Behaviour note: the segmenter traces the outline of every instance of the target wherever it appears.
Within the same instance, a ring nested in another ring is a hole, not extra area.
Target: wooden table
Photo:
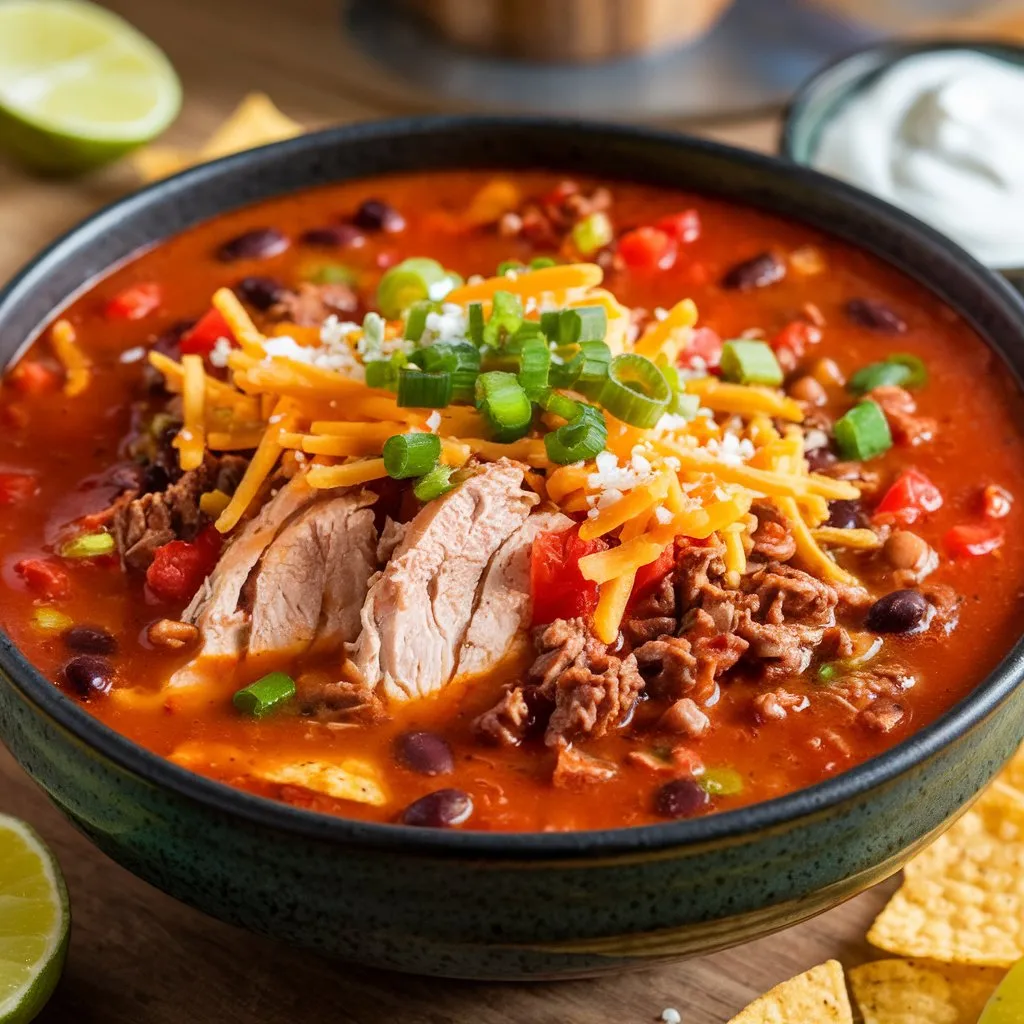
[[[62,864],[71,894],[74,926],[68,969],[58,992],[40,1019],[45,1024],[331,1024],[400,1021],[404,1024],[482,1024],[489,1021],[573,1024],[622,1024],[655,1020],[668,1005],[681,1010],[685,1024],[718,1024],[771,985],[834,955],[849,965],[871,955],[862,937],[894,883],[869,892],[828,914],[778,936],[700,960],[617,978],[546,985],[507,986],[405,978],[334,965],[213,921],[154,890],[102,856],[53,809],[4,750],[0,749],[0,810],[29,820],[52,846]],[[115,0],[107,5],[123,12],[166,50],[185,81],[186,107],[167,140],[189,146],[204,138],[248,90],[266,90],[291,116],[313,125],[392,114],[367,99],[345,95],[338,69],[337,11],[330,0]],[[0,281],[6,278],[39,247],[97,207],[134,186],[128,165],[113,167],[82,181],[36,181],[0,163]],[[777,125],[769,119],[705,129],[719,139],[766,150],[773,146]]]

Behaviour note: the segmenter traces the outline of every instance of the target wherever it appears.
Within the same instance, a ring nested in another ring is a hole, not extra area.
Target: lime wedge
[[[174,119],[180,107],[181,91],[177,76],[163,52],[120,17],[84,0],[0,0],[0,145],[27,164],[41,170],[63,172],[78,171],[105,163],[159,135]]]
[[[69,936],[70,918],[66,888],[55,860],[38,836],[23,822],[0,815],[0,1024],[26,1024],[37,1015],[50,997],[61,975]]]
[[[979,1020],[979,1024],[1024,1024],[1024,960],[1020,960],[1006,975],[990,999]]]

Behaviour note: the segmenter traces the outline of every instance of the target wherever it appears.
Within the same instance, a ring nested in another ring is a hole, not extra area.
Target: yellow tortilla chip
[[[144,181],[151,182],[170,175],[193,165],[295,136],[304,130],[302,126],[281,112],[264,93],[252,93],[247,96],[199,151],[163,146],[148,146],[132,156],[138,174]]]
[[[1007,968],[1024,956],[1024,799],[993,786],[949,831],[907,865],[904,882],[872,926],[867,938],[872,944],[893,953],[954,963]]]
[[[907,960],[883,960],[852,968],[848,974],[852,992],[865,1024],[976,1024],[980,1014],[1004,974],[1001,969],[938,964]]]
[[[752,1003],[731,1020],[728,1024],[853,1024],[852,1012],[847,993],[842,967],[837,961],[831,960],[777,986]]]

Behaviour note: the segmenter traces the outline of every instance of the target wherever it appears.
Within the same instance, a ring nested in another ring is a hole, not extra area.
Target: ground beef
[[[914,677],[900,666],[886,663],[873,664],[841,675],[821,691],[820,698],[838,704],[860,723],[874,731],[889,732],[904,720],[907,711],[902,701],[903,693],[914,685]]]
[[[623,622],[622,631],[625,638],[631,647],[637,647],[664,634],[674,634],[677,628],[675,584],[671,576],[667,576],[649,593],[630,610]]]
[[[598,187],[588,193],[582,192],[574,182],[564,181],[545,197],[526,201],[517,211],[506,213],[500,220],[498,226],[499,233],[505,237],[521,237],[538,248],[557,249],[576,223],[595,213],[608,210],[612,202],[611,194],[606,188]]]
[[[530,722],[530,710],[522,686],[515,686],[506,689],[497,703],[490,709],[475,720],[474,727],[476,733],[490,742],[505,746],[514,746],[519,744],[526,735]]]
[[[796,554],[796,543],[786,519],[775,506],[768,502],[755,502],[751,510],[757,518],[759,524],[753,534],[753,544],[752,557],[766,561],[787,562]]]
[[[686,697],[676,701],[663,713],[658,722],[659,729],[693,738],[698,738],[706,733],[710,727],[710,719],[691,698]]]
[[[355,312],[358,306],[358,297],[349,285],[342,283],[317,284],[303,281],[295,291],[289,291],[268,310],[268,317],[275,321],[286,321],[302,326],[318,326],[331,315],[349,316]]]
[[[384,712],[379,698],[360,681],[341,679],[324,672],[309,672],[299,675],[296,681],[296,702],[301,714],[323,724],[344,722],[363,723],[375,721],[383,717]]]
[[[881,407],[889,424],[894,439],[905,444],[916,445],[926,442],[935,435],[937,424],[933,418],[916,415],[917,409],[915,398],[909,392],[899,386],[883,385],[872,390],[867,396]]]
[[[201,466],[186,472],[164,489],[143,494],[133,490],[121,496],[112,508],[112,529],[123,563],[134,569],[145,570],[152,561],[156,548],[176,539],[192,540],[203,519],[199,506],[199,498],[205,492],[217,489],[229,494],[233,492],[245,469],[246,460],[234,455],[217,456],[207,453]]]

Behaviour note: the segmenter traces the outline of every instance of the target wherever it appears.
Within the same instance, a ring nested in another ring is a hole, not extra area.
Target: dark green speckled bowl
[[[343,958],[410,972],[473,978],[561,977],[619,970],[710,951],[770,933],[821,911],[886,877],[951,821],[1024,738],[1023,644],[1019,644],[968,700],[891,752],[827,782],[767,803],[698,820],[602,832],[506,835],[374,825],[326,817],[249,795],[196,776],[137,747],[104,727],[39,675],[5,638],[0,641],[0,734],[17,759],[77,826],[116,861],[174,896],[219,917],[265,934]],[[537,120],[439,118],[355,126],[314,134],[197,168],[131,196],[95,216],[45,251],[0,294],[0,352],[7,361],[70,294],[126,256],[221,211],[304,186],[392,171],[467,166],[548,166],[706,191],[804,221],[869,249],[926,285],[969,320],[1019,378],[1024,367],[1024,306],[1002,282],[941,236],[881,202],[801,167],[676,135],[617,127]]]

